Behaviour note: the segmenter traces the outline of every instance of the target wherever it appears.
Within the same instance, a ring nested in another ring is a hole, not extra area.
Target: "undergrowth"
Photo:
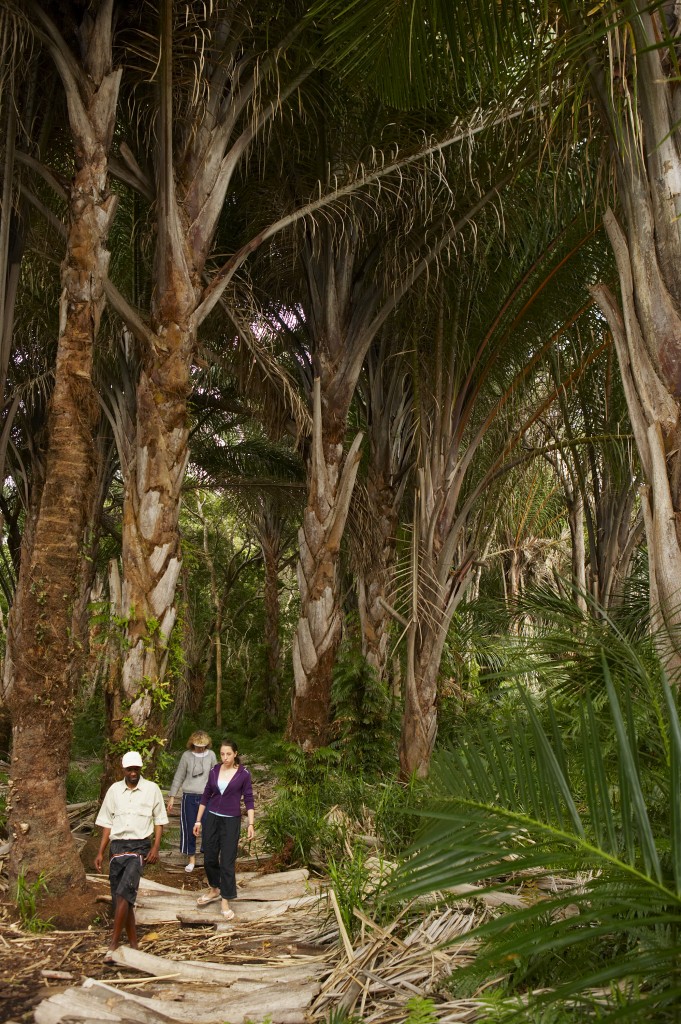
[[[66,792],[67,804],[80,803],[99,800],[100,782],[103,768],[101,760],[93,763],[83,762],[72,762],[69,767],[66,782]]]
[[[16,891],[16,903],[23,927],[28,931],[35,933],[42,933],[53,930],[52,919],[41,919],[37,911],[37,901],[40,895],[49,893],[45,875],[41,872],[37,879],[29,883],[22,871],[17,880]]]
[[[368,836],[367,845],[376,846],[387,856],[395,856],[413,839],[420,822],[414,811],[422,796],[423,786],[416,781],[405,787],[389,776],[361,771],[348,757],[331,748],[320,748],[307,754],[294,744],[281,744],[286,758],[278,770],[279,784],[275,800],[268,807],[260,825],[268,850],[291,864],[315,863],[321,867],[345,855],[345,842],[353,843],[353,836]]]

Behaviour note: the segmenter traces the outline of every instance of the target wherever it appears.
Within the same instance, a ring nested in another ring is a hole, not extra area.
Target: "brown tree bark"
[[[389,601],[396,554],[396,542],[398,519],[393,501],[394,493],[370,476],[367,488],[369,507],[373,511],[375,541],[380,550],[372,552],[371,563],[364,571],[360,570],[357,577],[358,591],[358,607],[361,629],[362,653],[367,662],[381,679],[385,679],[387,672],[390,634],[392,621],[385,605]]]
[[[437,521],[448,486],[444,480],[440,481],[440,495],[428,489],[421,471],[419,492],[417,496],[417,512],[420,522],[416,521],[414,529],[412,577],[414,581],[411,614],[408,626],[404,708],[399,748],[400,774],[405,781],[415,774],[420,777],[427,777],[437,734],[438,724],[437,705],[439,672],[444,646],[454,613],[473,578],[474,553],[470,548],[467,517],[452,517],[451,521]]]
[[[96,465],[94,437],[100,410],[91,379],[94,344],[105,299],[103,285],[109,261],[106,240],[117,202],[106,186],[108,154],[114,126],[121,70],[112,70],[111,41],[112,0],[104,0],[94,21],[86,14],[82,27],[82,66],[77,67],[57,29],[36,6],[35,14],[66,88],[75,159],[75,173],[69,189],[67,247],[61,271],[62,290],[55,384],[50,406],[45,477],[33,535],[24,537],[17,591],[10,615],[5,678],[13,728],[9,825],[11,838],[10,873],[15,880],[21,872],[33,879],[44,870],[53,893],[84,881],[84,871],[70,832],[66,809],[65,784],[70,755],[73,696],[72,660],[74,655],[73,615],[82,587],[83,551]]]
[[[413,621],[408,637],[406,684],[399,750],[400,776],[405,781],[415,774],[420,777],[427,776],[437,735],[438,723],[437,708],[438,680],[442,653],[449,623],[444,621],[438,630],[428,629],[426,634],[420,633],[417,625]]]

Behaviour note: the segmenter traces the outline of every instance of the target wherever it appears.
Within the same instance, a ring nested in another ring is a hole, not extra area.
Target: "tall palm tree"
[[[366,500],[360,540],[361,554],[353,560],[357,581],[357,594],[361,631],[362,654],[381,680],[387,673],[391,624],[388,601],[393,590],[401,509],[413,466],[415,431],[413,397],[411,393],[410,354],[399,349],[403,338],[399,317],[384,327],[367,354],[365,361],[365,379],[360,382],[359,396],[368,436],[365,496]]]
[[[625,402],[612,347],[608,346],[602,357],[594,362],[569,392],[561,391],[553,419],[545,418],[544,425],[550,444],[546,457],[553,466],[564,490],[573,545],[573,578],[579,602],[593,613],[600,614],[599,609],[609,610],[619,603],[634,554],[643,534],[643,515],[639,495],[641,472],[634,445]],[[557,370],[557,357],[551,365],[555,377]]]
[[[350,20],[337,19],[333,32],[341,49],[348,49],[350,36],[362,24],[366,44],[355,58],[371,67],[371,72],[391,66],[394,74],[384,76],[387,91],[408,80],[411,88],[424,88],[432,78],[434,63],[426,58],[435,37],[447,38],[451,55],[475,54],[475,67],[490,90],[504,90],[513,99],[538,83],[535,104],[548,115],[546,155],[571,149],[587,159],[598,149],[603,160],[597,209],[601,212],[616,261],[619,281],[619,299],[607,284],[595,284],[593,293],[613,333],[632,426],[647,486],[642,496],[649,561],[651,605],[675,637],[681,612],[678,581],[681,577],[681,510],[679,373],[681,334],[680,222],[681,200],[681,139],[677,111],[679,91],[678,60],[681,23],[676,4],[643,0],[609,0],[594,5],[587,0],[562,0],[552,5],[516,0],[501,4],[480,0],[457,12],[440,0],[424,0],[415,9],[372,3],[353,5]],[[676,639],[665,655],[671,668],[681,668]],[[347,0],[337,0],[340,11],[348,8]]]
[[[188,457],[188,398],[199,325],[205,317],[203,276],[230,186],[258,136],[263,134],[302,80],[287,47],[300,31],[300,9],[275,12],[265,4],[256,16],[250,4],[225,2],[190,10],[188,18],[168,0],[161,0],[157,24],[148,25],[149,8],[143,9],[129,41],[132,53],[141,51],[152,69],[156,60],[156,44],[160,43],[158,91],[152,96],[138,87],[138,101],[157,125],[158,147],[146,156],[154,167],[153,193],[158,214],[149,326],[132,323],[128,308],[118,308],[142,337],[136,393],[132,458],[135,469],[127,481],[123,528],[123,601],[128,641],[122,658],[121,686],[133,726],[144,729],[153,707],[155,687],[162,683],[167,659],[167,644],[176,618],[175,593],[182,562],[178,528],[180,494]],[[202,59],[196,60],[194,45],[198,40]],[[288,62],[285,68],[278,59],[285,52]]]
[[[339,597],[339,553],[359,464],[360,433],[346,446],[348,418],[366,355],[378,334],[415,284],[443,259],[468,225],[496,196],[508,177],[504,168],[496,182],[493,169],[485,168],[489,188],[483,195],[456,164],[449,181],[445,160],[425,166],[420,132],[439,126],[423,115],[397,126],[392,110],[350,88],[342,90],[332,76],[322,76],[318,86],[327,118],[321,140],[314,139],[291,166],[287,179],[297,209],[304,205],[325,167],[338,183],[334,206],[308,218],[293,241],[294,275],[285,293],[280,285],[268,313],[296,347],[296,361],[312,412],[312,436],[306,454],[309,494],[300,537],[299,584],[301,588],[301,612],[293,648],[295,687],[289,735],[308,749],[329,742],[332,672],[343,630]],[[387,148],[403,147],[411,156],[392,165],[372,151],[372,139],[379,137]],[[365,159],[381,167],[380,190],[376,191],[376,176],[365,173]],[[279,241],[270,258],[281,279],[281,245]],[[444,124],[450,114],[444,108],[440,115]]]
[[[454,614],[474,577],[473,566],[482,556],[493,528],[501,478],[516,464],[532,456],[521,448],[527,433],[573,376],[579,376],[594,356],[586,352],[583,361],[571,366],[557,387],[545,370],[548,355],[571,324],[588,314],[591,303],[585,290],[565,287],[572,259],[593,240],[590,228],[581,219],[551,237],[551,219],[533,180],[527,191],[521,178],[508,205],[505,237],[486,232],[487,248],[470,261],[463,252],[457,260],[456,271],[441,283],[439,308],[425,306],[415,320],[414,390],[417,422],[417,451],[409,599],[402,612],[407,636],[405,702],[400,749],[401,774],[426,774],[437,734],[438,672],[446,638]]]
[[[13,723],[12,777],[15,796],[9,814],[13,840],[9,871],[37,876],[48,862],[55,892],[84,880],[84,870],[72,839],[65,805],[65,783],[70,753],[70,718],[73,689],[71,628],[73,605],[81,594],[82,548],[96,478],[95,438],[100,412],[92,381],[94,346],[105,300],[104,289],[108,263],[107,236],[117,204],[108,187],[108,157],[115,124],[121,69],[113,66],[112,47],[113,0],[103,0],[94,13],[57,9],[53,18],[41,3],[24,4],[24,14],[30,13],[33,32],[54,61],[67,98],[68,122],[73,148],[74,173],[68,188],[66,252],[61,270],[62,289],[54,389],[51,398],[44,480],[31,532],[24,535],[20,571],[9,621],[6,690]],[[46,856],[47,849],[60,848],[59,858]],[[38,699],[43,714],[34,713]]]

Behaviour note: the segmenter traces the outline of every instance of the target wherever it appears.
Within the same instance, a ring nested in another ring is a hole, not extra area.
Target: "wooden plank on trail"
[[[87,978],[81,988],[67,990],[41,1002],[35,1011],[35,1024],[63,1024],[80,1021],[96,1024],[100,1021],[115,1024],[134,1022],[141,1024],[163,1024],[168,1021],[183,1024],[223,1024],[227,1020],[232,1024],[244,1024],[249,1020],[271,1019],[272,1024],[303,1024],[307,1019],[307,1010],[320,989],[319,983],[280,985],[250,983],[240,992],[233,986],[226,991],[212,985],[207,987],[195,982],[189,986],[158,982],[163,986],[160,997],[146,997]]]
[[[307,960],[303,962],[290,958],[290,962],[269,965],[247,964],[230,964],[207,961],[177,961],[121,946],[112,956],[117,965],[160,977],[174,973],[180,978],[224,985],[230,985],[236,982],[278,984],[305,983],[312,981],[328,969],[323,963]]]
[[[235,874],[238,888],[248,889],[249,899],[290,898],[296,894],[304,895],[317,885],[315,881],[309,882],[309,871],[305,869],[293,869],[289,871],[264,875],[256,872],[243,872]],[[165,885],[148,878],[143,877],[140,881],[140,891],[145,890],[183,894],[188,891],[177,887]],[[88,881],[97,883],[108,884],[108,874],[87,874]],[[268,895],[276,890],[293,890],[287,893],[287,897]]]

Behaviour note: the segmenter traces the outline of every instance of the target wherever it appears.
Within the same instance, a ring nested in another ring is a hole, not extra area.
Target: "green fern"
[[[437,1024],[438,1017],[435,1011],[435,1004],[432,999],[419,997],[414,997],[407,1002],[408,1017],[405,1020],[405,1024]]]
[[[342,650],[334,669],[332,696],[335,720],[336,744],[351,754],[353,762],[361,768],[372,770],[390,769],[394,763],[398,724],[387,686],[357,650]]]

